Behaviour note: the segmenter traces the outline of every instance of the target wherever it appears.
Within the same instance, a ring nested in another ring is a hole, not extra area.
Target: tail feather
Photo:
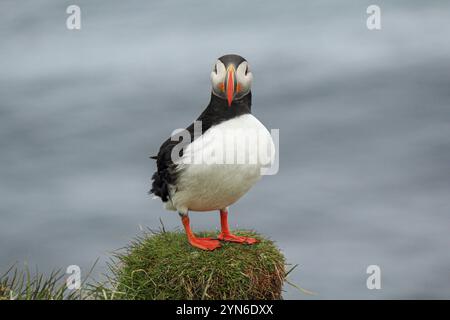
[[[169,185],[166,179],[165,180],[163,176],[161,176],[159,172],[155,172],[152,177],[153,183],[152,182],[152,187],[149,193],[159,197],[161,198],[163,202],[167,202],[169,197]]]

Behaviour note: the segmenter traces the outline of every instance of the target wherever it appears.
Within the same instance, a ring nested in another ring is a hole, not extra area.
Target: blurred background
[[[144,228],[158,228],[160,217],[169,231],[180,227],[178,215],[164,210],[160,202],[147,195],[155,165],[150,158],[174,129],[188,126],[210,101],[210,69],[218,56],[234,52],[247,58],[254,74],[253,113],[269,128],[280,128],[280,172],[266,177],[230,210],[232,227],[253,228],[275,240],[291,263],[300,265],[290,276],[293,283],[318,294],[310,297],[287,285],[285,299],[378,298],[450,298],[450,22],[449,1],[285,1],[281,2],[239,1],[166,1],[154,4],[147,1],[26,1],[2,0],[0,4],[0,274],[15,262],[46,272],[76,263],[86,272],[99,257],[93,276],[101,276],[112,251],[124,246]],[[194,230],[219,228],[219,214],[191,213]],[[381,266],[382,290],[366,289],[366,267],[373,264]],[[73,3],[81,7],[81,31],[66,29],[66,8]],[[381,31],[368,31],[366,8],[373,3],[381,7]]]

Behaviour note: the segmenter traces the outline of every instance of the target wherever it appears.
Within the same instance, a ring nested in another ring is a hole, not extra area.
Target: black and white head
[[[212,89],[213,94],[219,97],[227,100],[229,107],[234,100],[238,100],[250,93],[253,76],[249,68],[248,62],[242,57],[238,55],[230,54],[229,55],[225,55],[219,58],[216,62],[211,73]]]

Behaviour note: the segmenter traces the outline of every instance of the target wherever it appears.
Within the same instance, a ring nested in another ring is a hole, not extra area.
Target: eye
[[[217,75],[217,64],[214,65],[214,70],[213,70]]]
[[[248,64],[246,67],[245,74],[246,76],[249,70]]]

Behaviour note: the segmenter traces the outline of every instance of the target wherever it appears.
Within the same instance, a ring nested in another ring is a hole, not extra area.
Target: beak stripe
[[[231,66],[228,68],[227,83],[226,87],[227,89],[227,95],[228,105],[231,106],[234,94],[234,68],[235,67]]]

